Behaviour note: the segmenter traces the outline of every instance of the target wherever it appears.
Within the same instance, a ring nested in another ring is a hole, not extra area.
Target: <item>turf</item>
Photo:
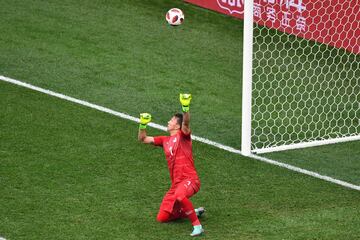
[[[155,218],[161,198],[169,185],[166,163],[161,149],[138,143],[136,138],[137,124],[103,113],[12,85],[0,82],[1,111],[0,124],[2,130],[0,134],[1,146],[0,157],[1,161],[0,176],[1,190],[0,207],[0,235],[10,239],[188,239],[191,228],[190,223],[184,220],[169,224],[156,223]],[[204,205],[208,210],[202,222],[207,232],[204,238],[219,239],[356,239],[360,233],[359,204],[360,197],[357,191],[349,190],[336,185],[236,155],[194,141],[194,150],[197,168],[202,181],[202,189],[193,199],[195,206]],[[164,134],[155,130],[148,130],[153,134]]]
[[[151,112],[156,123],[165,124],[173,113],[180,110],[177,97],[180,90],[193,93],[192,114],[193,133],[236,148],[240,147],[242,22],[237,20],[178,1],[163,0],[141,1],[39,1],[2,0],[0,25],[0,74],[136,116],[141,112]],[[186,221],[162,225],[155,222],[156,213],[161,199],[169,184],[165,162],[161,150],[138,144],[136,140],[137,125],[105,114],[0,82],[0,218],[0,235],[12,239],[187,239],[191,229]],[[196,205],[204,205],[209,209],[203,221],[207,233],[205,238],[216,239],[356,239],[359,234],[359,193],[341,187],[251,160],[195,142],[194,147],[197,164],[203,184],[201,192],[193,199]],[[328,175],[359,184],[358,142],[272,154],[268,156]],[[176,28],[168,26],[163,17],[170,7],[179,7],[185,11],[185,24]],[[152,129],[150,134],[161,134]]]
[[[290,150],[288,151],[264,154],[264,156],[279,161],[287,163],[303,168],[317,172],[321,174],[331,176],[338,179],[352,183],[356,185],[360,185],[360,177],[358,173],[360,172],[360,141],[353,141],[353,142],[333,144],[325,146],[308,148],[309,149]]]
[[[192,111],[199,116],[193,123],[195,134],[204,136],[238,148],[240,147],[240,126],[241,98],[241,63],[239,55],[242,44],[242,25],[240,21],[211,12],[205,12],[179,1],[168,1],[158,0],[149,2],[137,1],[97,1],[2,1],[1,24],[0,50],[2,54],[0,61],[1,74],[18,79],[23,79],[30,83],[75,97],[107,106],[119,111],[135,115],[145,111],[152,113],[156,123],[165,124],[171,114],[180,110],[177,106],[178,100],[177,96],[180,91],[190,91],[194,96]],[[165,12],[172,6],[180,6],[185,11],[186,25],[175,28],[168,26],[165,20]]]

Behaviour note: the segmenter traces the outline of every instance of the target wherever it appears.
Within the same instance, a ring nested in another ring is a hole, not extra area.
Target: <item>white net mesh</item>
[[[359,4],[354,1],[315,1],[316,3],[305,3],[300,0],[254,0],[254,17],[258,24],[254,24],[253,77],[252,110],[252,151],[256,150],[299,143],[360,135],[360,68],[359,31],[360,27],[359,14]]]

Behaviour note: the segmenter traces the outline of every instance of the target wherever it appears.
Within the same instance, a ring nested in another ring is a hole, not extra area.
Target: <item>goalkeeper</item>
[[[165,153],[171,180],[171,187],[165,195],[162,201],[157,217],[157,221],[162,222],[166,222],[181,218],[188,218],[191,222],[193,226],[193,230],[190,236],[196,236],[201,235],[204,231],[198,217],[202,215],[205,211],[203,206],[195,210],[189,198],[199,191],[200,187],[200,181],[195,168],[192,153],[192,146],[190,124],[190,116],[189,109],[191,98],[191,94],[180,94],[180,100],[182,107],[183,114],[179,113],[175,114],[168,122],[167,130],[170,136],[159,136],[155,137],[147,136],[146,130],[146,126],[151,120],[151,115],[147,113],[140,114],[140,122],[138,138],[142,143],[151,144],[162,147]]]

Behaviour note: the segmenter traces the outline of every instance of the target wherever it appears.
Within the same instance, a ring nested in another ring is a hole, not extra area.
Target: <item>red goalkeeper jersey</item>
[[[157,146],[161,146],[163,147],[167,162],[171,180],[173,185],[178,183],[186,179],[191,179],[198,180],[198,176],[195,168],[192,153],[192,143],[190,134],[186,134],[180,130],[173,136],[162,136],[154,137],[154,144]]]

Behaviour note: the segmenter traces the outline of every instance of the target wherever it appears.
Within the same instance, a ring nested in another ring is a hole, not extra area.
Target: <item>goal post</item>
[[[190,3],[244,20],[243,45],[242,114],[241,151],[244,156],[253,153],[261,153],[350,141],[360,140],[360,7],[359,0],[236,0],[183,0]]]
[[[353,1],[340,2],[335,0],[329,0],[326,4],[319,0],[314,1],[298,0],[244,0],[243,88],[242,93],[242,129],[241,152],[245,155],[278,151],[315,146],[348,141],[360,140],[360,39],[360,7]]]
[[[252,89],[253,59],[253,0],[249,0],[245,2],[244,11],[244,24],[243,49],[247,49],[243,51],[243,68],[242,91],[242,116],[241,139],[241,153],[246,156],[251,155],[251,140],[252,130],[251,126],[252,116]]]

